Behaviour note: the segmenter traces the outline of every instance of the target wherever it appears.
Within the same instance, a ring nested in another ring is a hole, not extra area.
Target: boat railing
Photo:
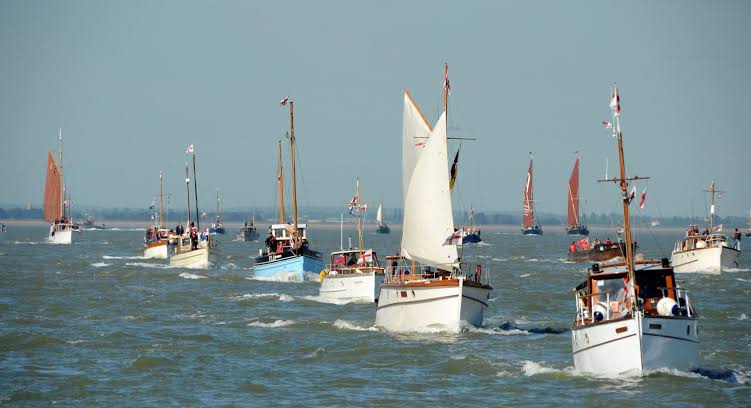
[[[463,265],[458,269],[454,264],[438,265],[437,267],[414,264],[392,262],[384,268],[385,277],[384,283],[394,283],[408,281],[416,281],[434,279],[457,279],[462,278],[466,281],[471,281],[483,285],[490,285],[490,271],[481,267],[481,265]]]
[[[574,290],[576,307],[576,324],[582,325],[620,319],[626,315],[630,310],[630,302],[626,296],[616,296],[619,292],[625,294],[622,289],[598,292],[599,293],[591,294],[586,293],[586,289]]]

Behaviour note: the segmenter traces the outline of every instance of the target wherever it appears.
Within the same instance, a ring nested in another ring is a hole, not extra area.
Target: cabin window
[[[602,302],[609,298],[612,301],[624,301],[626,296],[625,285],[623,278],[617,278],[596,280],[596,294],[598,294],[598,301]]]
[[[639,297],[644,299],[653,298],[663,298],[663,289],[667,287],[666,277],[664,273],[654,272],[649,273],[647,272],[643,272],[637,275],[637,281],[639,288]]]

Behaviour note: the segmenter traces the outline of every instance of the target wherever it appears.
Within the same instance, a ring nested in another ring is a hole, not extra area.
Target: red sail
[[[577,158],[569,180],[568,191],[568,224],[570,227],[579,225],[579,159]]]
[[[45,221],[52,222],[61,218],[62,214],[62,207],[61,203],[62,195],[62,179],[60,171],[51,152],[50,151],[48,158],[44,196],[44,217]]]
[[[528,228],[534,226],[534,211],[533,188],[533,161],[531,158],[527,177],[524,191],[523,216],[523,228]]]

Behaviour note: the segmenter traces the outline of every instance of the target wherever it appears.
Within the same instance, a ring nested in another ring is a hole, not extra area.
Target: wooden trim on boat
[[[168,241],[166,240],[156,240],[158,241],[153,241],[145,245],[145,249],[149,249],[161,246],[165,246],[168,245]]]
[[[398,289],[400,288],[421,287],[444,287],[459,286],[459,281],[456,279],[446,279],[444,280],[427,280],[411,282],[398,283],[382,284],[382,287]],[[423,279],[418,277],[413,278],[416,279]],[[405,278],[408,276],[410,275],[406,275]]]

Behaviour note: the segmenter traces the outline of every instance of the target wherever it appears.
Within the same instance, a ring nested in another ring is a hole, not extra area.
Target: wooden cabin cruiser
[[[711,194],[711,201],[709,219],[709,226],[700,235],[698,226],[694,225],[689,226],[683,239],[675,243],[671,259],[673,267],[676,272],[720,273],[725,269],[738,267],[737,259],[740,253],[740,246],[730,246],[725,236],[721,233],[722,225],[715,226],[715,216],[716,200],[724,192],[717,190],[714,179],[709,188],[703,191]],[[734,245],[739,245],[737,241]]]
[[[205,233],[199,238],[198,243],[194,245],[188,232],[184,234],[172,237],[169,254],[169,267],[208,268],[215,264],[217,259],[217,249],[213,237]]]
[[[256,277],[288,281],[296,281],[311,280],[312,276],[318,276],[325,266],[319,253],[308,248],[307,228],[306,224],[298,224],[295,230],[294,225],[284,224],[273,224],[270,229],[270,234],[266,241],[266,247],[259,250],[259,255],[255,258],[254,273]]]
[[[618,184],[623,208],[625,247],[624,261],[619,263],[595,264],[587,271],[586,281],[574,289],[576,312],[571,331],[573,360],[577,371],[601,375],[608,375],[628,373],[642,374],[646,370],[664,368],[688,371],[697,367],[699,342],[698,333],[698,317],[690,301],[688,291],[678,285],[672,268],[666,258],[660,261],[635,259],[634,255],[629,215],[630,198],[628,192],[629,182],[646,179],[642,177],[627,177],[620,120],[620,103],[617,87],[614,88],[610,106],[613,112],[613,132],[617,140],[620,166],[620,178],[601,180]]]
[[[461,237],[454,228],[449,184],[447,138],[448,67],[445,66],[444,110],[432,130],[407,91],[404,91],[402,164],[404,212],[400,255],[386,258],[389,263],[377,303],[375,325],[393,331],[447,330],[458,331],[465,324],[481,326],[492,288],[489,283],[489,274],[477,265],[473,271],[462,267],[457,250]]]
[[[356,249],[349,249],[331,252],[331,262],[327,269],[321,272],[320,276],[321,284],[319,291],[319,295],[324,298],[366,302],[371,303],[377,301],[380,291],[380,287],[384,279],[384,269],[380,266],[376,252],[371,249],[364,250]]]
[[[575,243],[573,252],[570,247],[567,256],[567,261],[578,262],[605,262],[620,257],[625,257],[625,244],[623,241],[610,243],[606,242],[589,245],[587,240],[586,244],[583,248]],[[636,251],[638,249],[638,245],[635,241],[632,245],[632,251]]]
[[[154,226],[149,226],[146,230],[144,240],[144,253],[143,257],[146,259],[169,259],[169,232],[167,229]]]

